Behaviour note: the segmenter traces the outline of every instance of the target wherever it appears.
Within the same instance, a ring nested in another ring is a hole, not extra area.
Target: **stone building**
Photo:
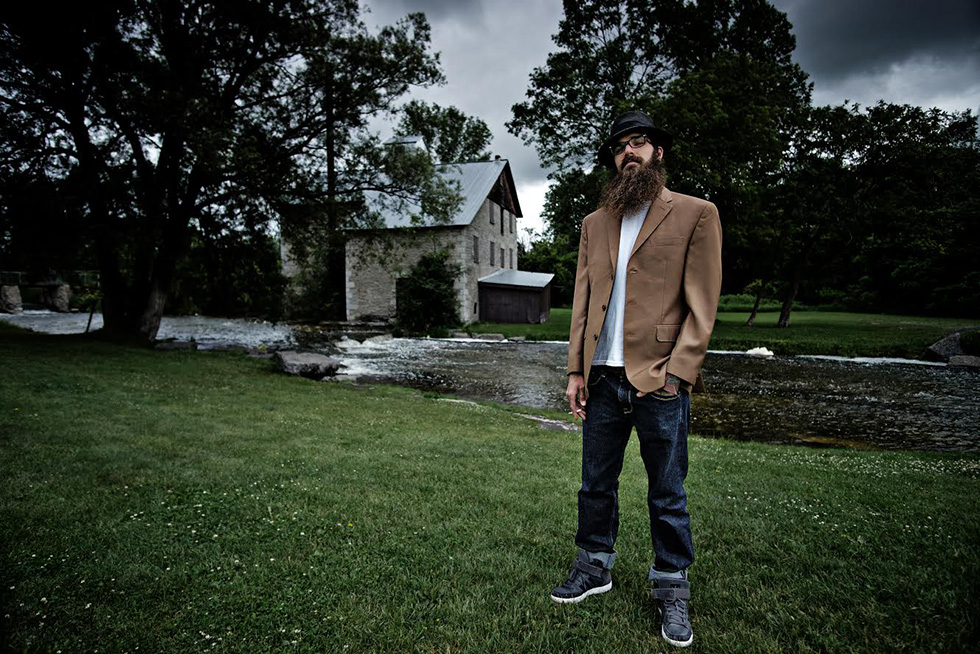
[[[411,270],[423,254],[448,248],[461,271],[456,287],[461,319],[466,323],[480,319],[480,281],[499,270],[518,270],[517,221],[522,215],[508,161],[498,158],[492,161],[450,164],[442,174],[459,182],[463,203],[451,223],[411,229],[409,216],[395,213],[383,215],[386,227],[379,257],[379,241],[377,232],[351,232],[346,248],[346,291],[348,320],[391,319],[397,315],[397,280]]]

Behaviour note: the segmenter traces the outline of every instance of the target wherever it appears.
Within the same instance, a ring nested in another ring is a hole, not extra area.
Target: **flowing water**
[[[793,357],[755,358],[739,353],[709,352],[702,369],[710,393],[693,397],[692,430],[701,435],[779,443],[828,446],[949,451],[980,451],[980,373],[941,365],[891,359],[844,359],[836,357]],[[567,347],[565,343],[523,343],[458,340],[373,338],[362,342],[348,339],[337,342],[318,339],[315,333],[293,331],[287,326],[261,322],[195,317],[164,318],[159,338],[195,339],[202,348],[222,345],[267,346],[271,348],[302,347],[332,354],[342,361],[341,378],[366,383],[391,383],[439,393],[567,412],[564,394]],[[84,331],[88,315],[32,312],[23,316],[2,316],[6,320],[52,334]]]

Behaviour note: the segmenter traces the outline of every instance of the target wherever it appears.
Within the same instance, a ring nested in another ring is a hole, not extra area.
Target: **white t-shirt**
[[[651,203],[647,202],[636,213],[622,219],[617,263],[614,281],[607,307],[606,315],[593,359],[593,365],[603,365],[621,367],[625,366],[623,352],[623,340],[626,278],[629,258]]]

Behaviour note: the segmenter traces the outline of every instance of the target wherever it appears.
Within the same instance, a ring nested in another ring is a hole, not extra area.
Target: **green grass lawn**
[[[27,335],[0,329],[0,499],[3,651],[122,652],[638,652],[665,651],[645,582],[650,553],[642,465],[632,444],[622,478],[620,551],[613,592],[574,606],[555,605],[547,594],[566,573],[572,557],[581,445],[577,433],[551,431],[500,407],[446,401],[405,389],[315,382],[278,375],[270,362],[228,353],[145,351],[77,338]],[[960,652],[977,649],[980,584],[980,456],[800,449],[692,438],[688,488],[699,562],[692,568],[694,652]]]
[[[760,313],[754,327],[744,327],[749,313],[733,312],[719,312],[709,348],[719,350],[745,350],[763,345],[778,354],[824,354],[848,356],[882,356],[912,358],[922,358],[927,347],[956,329],[980,326],[980,321],[965,319],[916,317],[870,314],[808,311],[792,313],[790,326],[784,329],[776,328],[777,312]],[[567,340],[570,322],[570,309],[551,309],[551,321],[540,325],[492,323],[477,323],[466,328],[475,333],[501,333],[508,337],[520,336],[533,340]]]

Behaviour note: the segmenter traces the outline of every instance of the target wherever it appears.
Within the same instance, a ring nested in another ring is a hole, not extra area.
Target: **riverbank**
[[[633,444],[623,474],[621,551],[613,593],[573,607],[553,605],[546,593],[565,573],[571,557],[579,456],[577,433],[543,429],[507,407],[451,402],[403,388],[313,382],[281,376],[268,361],[223,352],[163,352],[125,348],[78,337],[39,336],[0,330],[0,466],[0,511],[5,529],[1,554],[4,649],[47,651],[295,650],[300,651],[665,651],[644,585],[649,556],[642,464]],[[689,491],[700,560],[693,570],[696,647],[703,651],[967,651],[976,644],[980,547],[976,540],[980,510],[980,459],[977,455],[797,449],[692,437]]]
[[[921,317],[835,312],[810,311],[793,313],[789,327],[783,329],[775,327],[779,313],[760,313],[753,328],[744,326],[749,314],[737,312],[719,312],[709,348],[713,350],[745,350],[765,346],[779,355],[834,355],[850,357],[895,357],[911,359],[923,359],[927,347],[956,330],[980,325],[980,321],[966,319]],[[570,309],[552,309],[550,322],[539,325],[488,323],[473,324],[467,328],[475,333],[501,333],[508,337],[524,337],[530,340],[567,341],[571,314]]]

